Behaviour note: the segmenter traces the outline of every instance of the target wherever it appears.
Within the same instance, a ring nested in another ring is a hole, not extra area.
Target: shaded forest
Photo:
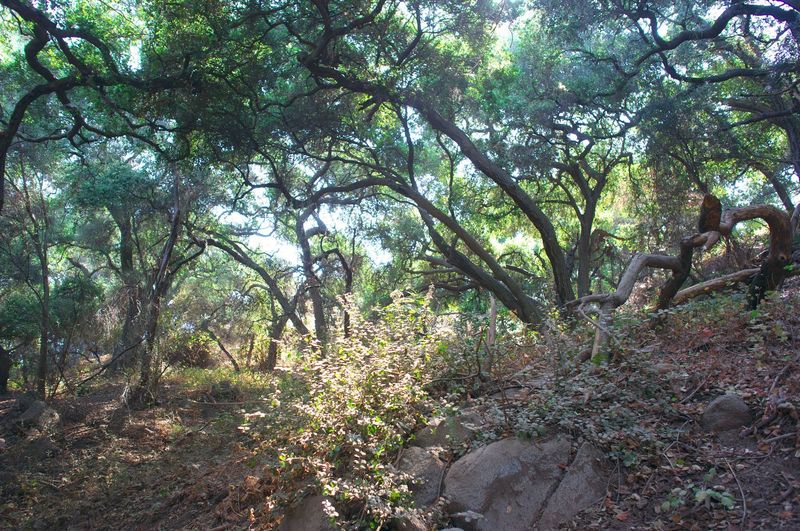
[[[800,525],[800,365],[798,304],[800,255],[800,5],[797,1],[523,0],[96,1],[0,0],[0,465],[0,525],[15,528],[317,529],[794,528]]]

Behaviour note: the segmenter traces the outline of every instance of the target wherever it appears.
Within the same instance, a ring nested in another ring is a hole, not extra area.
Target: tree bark
[[[314,271],[314,258],[310,246],[310,237],[319,231],[306,231],[304,226],[305,222],[311,215],[313,211],[311,207],[303,212],[297,217],[295,229],[301,251],[302,266],[310,299],[312,303],[316,339],[319,343],[321,352],[325,353],[328,340],[328,333],[321,282]]]
[[[755,275],[760,272],[760,268],[753,268],[751,269],[746,269],[693,285],[678,292],[673,299],[673,303],[677,305],[681,304],[693,298],[721,290],[734,284],[751,281]]]
[[[270,332],[270,339],[267,356],[262,365],[262,369],[269,372],[273,371],[277,365],[278,351],[280,341],[289,320],[288,315],[282,315],[273,320]]]
[[[497,325],[497,306],[496,299],[492,293],[489,296],[490,301],[489,308],[489,318],[486,341],[487,355],[485,366],[486,373],[491,377],[493,371],[495,359],[495,349]]]
[[[761,172],[770,184],[787,211],[792,212],[795,208],[790,195],[788,191],[778,177],[783,167],[786,167],[782,165],[771,168],[765,164],[758,162],[752,163],[752,165]]]
[[[288,317],[297,331],[304,336],[310,333],[300,317],[297,313],[296,304],[293,304],[280,288],[277,281],[268,271],[249,256],[234,242],[218,240],[219,239],[208,238],[205,242],[210,245],[224,251],[236,261],[256,272],[262,279],[265,283],[270,293],[278,303],[283,311]]]
[[[538,323],[544,317],[544,313],[538,303],[524,292],[522,285],[513,278],[508,273],[497,261],[473,236],[454,220],[439,209],[413,188],[393,183],[390,187],[416,204],[434,244],[450,264],[482,287],[492,292],[523,321],[529,323]],[[469,258],[449,244],[434,226],[433,219],[443,224],[459,238],[467,247],[472,252],[485,263],[489,271],[475,265]]]
[[[592,222],[587,216],[581,217],[581,229],[577,248],[578,262],[578,270],[577,285],[578,297],[582,297],[590,294],[591,286],[592,239],[591,237],[592,231]]]
[[[48,368],[49,336],[50,319],[49,306],[50,293],[49,278],[49,272],[48,253],[45,243],[42,247],[40,255],[42,278],[41,318],[41,328],[40,339],[39,360],[37,370],[37,393],[42,399],[46,399],[46,387]]]
[[[13,362],[9,352],[0,345],[0,395],[6,394],[8,389],[8,381],[10,376],[10,372]]]
[[[114,349],[114,357],[120,356],[119,361],[113,366],[112,370],[117,370],[130,365],[132,361],[138,359],[138,348],[130,348],[141,340],[142,324],[139,319],[142,315],[143,291],[136,277],[136,273],[134,269],[134,248],[131,217],[124,208],[116,207],[109,207],[108,209],[120,233],[119,250],[119,257],[120,265],[119,272],[123,285],[126,312],[122,330],[116,342]]]
[[[235,359],[222,342],[220,338],[211,330],[207,326],[202,329],[218,346],[220,349],[230,361],[233,367],[235,372],[240,372],[240,367]]]
[[[395,104],[412,108],[424,118],[432,128],[450,138],[477,169],[500,187],[503,191],[520,209],[538,231],[553,273],[557,301],[560,305],[574,299],[570,276],[566,266],[565,254],[559,243],[554,225],[538,204],[507,171],[487,157],[455,123],[443,116],[420,94],[394,94],[386,87],[351,77],[336,69],[319,63],[318,58],[308,57],[302,62],[316,78],[334,81],[339,87],[355,92],[368,95],[379,101],[391,101]]]
[[[174,250],[180,234],[184,215],[180,199],[179,178],[177,172],[174,177],[172,215],[170,232],[162,250],[158,267],[150,284],[152,288],[147,304],[146,315],[145,344],[139,356],[139,380],[131,396],[131,400],[136,407],[145,407],[155,403],[156,399],[160,373],[155,365],[157,357],[155,350],[161,306],[163,299],[168,292],[171,280],[171,275],[169,269]]]
[[[551,265],[558,303],[563,304],[575,298],[566,264],[565,254],[558,240],[555,229],[551,221],[533,198],[523,190],[516,180],[477,148],[468,136],[452,122],[446,119],[418,96],[413,95],[405,98],[404,103],[416,109],[434,129],[446,135],[458,145],[463,154],[469,159],[478,170],[495,182],[520,209],[539,232],[545,252]]]

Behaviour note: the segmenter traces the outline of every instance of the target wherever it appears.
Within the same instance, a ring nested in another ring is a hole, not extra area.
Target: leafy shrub
[[[306,401],[295,406],[298,414],[306,420],[291,445],[284,448],[279,458],[280,466],[313,475],[319,488],[324,494],[337,497],[345,506],[362,508],[352,519],[361,523],[381,524],[396,515],[399,508],[410,503],[410,495],[398,474],[390,471],[387,464],[403,444],[407,435],[418,421],[428,397],[424,390],[423,375],[428,374],[432,356],[439,351],[443,338],[431,330],[433,315],[429,308],[430,296],[418,300],[395,295],[392,304],[380,311],[377,320],[365,321],[355,314],[351,336],[337,339],[330,345],[326,356],[315,356],[305,362],[304,368],[309,394]],[[288,478],[296,474],[287,473],[280,476]]]
[[[167,346],[166,358],[170,365],[175,365],[183,367],[208,368],[214,365],[213,353],[211,341],[205,334],[189,333],[183,333],[175,337]]]

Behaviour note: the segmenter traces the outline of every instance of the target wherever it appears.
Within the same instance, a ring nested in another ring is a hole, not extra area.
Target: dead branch
[[[738,283],[746,282],[753,278],[760,270],[760,268],[752,268],[743,270],[693,285],[678,292],[673,299],[673,304],[678,305],[698,296],[718,291]]]

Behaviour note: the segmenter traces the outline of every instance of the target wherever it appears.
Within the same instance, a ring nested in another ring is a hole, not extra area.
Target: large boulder
[[[704,429],[710,431],[721,432],[741,427],[752,423],[752,415],[746,403],[736,394],[726,394],[715,399],[708,405],[702,415],[701,423]]]
[[[445,465],[439,458],[423,448],[412,446],[405,450],[398,467],[400,471],[413,477],[414,481],[409,487],[412,493],[416,507],[425,507],[435,502],[439,495],[438,491]]]
[[[52,433],[56,431],[60,428],[61,420],[59,414],[40,400],[36,400],[20,415],[16,421],[17,426],[24,431],[35,429],[42,433]]]
[[[600,502],[606,494],[607,482],[607,476],[602,465],[603,454],[588,443],[583,443],[579,449],[575,458],[567,470],[557,489],[550,497],[542,515],[538,522],[539,529],[556,529],[560,523],[572,518],[581,511],[592,505]]]
[[[528,441],[515,438],[504,439],[469,453],[454,463],[446,476],[444,494],[450,501],[448,509],[455,523],[466,530],[514,531],[534,528],[537,518],[550,493],[557,485],[562,476],[561,467],[568,463],[571,445],[569,439],[561,435],[537,442]]]
[[[287,514],[283,521],[278,527],[278,531],[335,531],[335,527],[331,525],[329,515],[325,508],[331,506],[332,499],[329,497],[318,495],[306,497],[297,506]]]

